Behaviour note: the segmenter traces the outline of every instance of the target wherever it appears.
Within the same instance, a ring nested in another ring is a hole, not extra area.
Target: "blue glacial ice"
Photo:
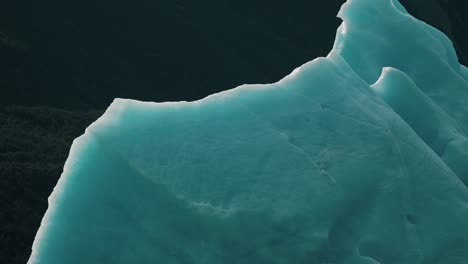
[[[90,126],[84,135],[74,141],[62,175],[49,200],[49,206],[35,240],[29,264],[126,264],[130,263],[197,264],[299,264],[303,263],[366,264],[384,263],[413,264],[468,264],[468,69],[459,64],[451,43],[445,35],[408,14],[396,0],[348,0],[337,15],[344,21],[338,30],[334,47],[326,58],[318,58],[298,68],[277,83],[262,85],[245,85],[193,102],[155,103],[116,99],[103,116]]]

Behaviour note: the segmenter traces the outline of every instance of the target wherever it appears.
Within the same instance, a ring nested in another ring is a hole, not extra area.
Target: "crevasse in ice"
[[[335,45],[327,57],[316,59],[298,68],[279,82],[265,85],[245,85],[193,102],[153,103],[116,99],[103,116],[88,128],[85,134],[74,141],[63,174],[49,200],[50,204],[34,243],[29,264],[134,263],[252,264],[271,263],[390,263],[459,264],[468,262],[468,69],[459,64],[451,42],[442,33],[409,15],[396,0],[348,0],[338,13],[343,22],[337,33]]]

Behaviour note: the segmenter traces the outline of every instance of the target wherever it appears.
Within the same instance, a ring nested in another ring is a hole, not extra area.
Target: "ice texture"
[[[130,263],[197,264],[299,264],[304,263],[381,264],[468,264],[468,69],[459,64],[451,42],[442,33],[409,15],[396,0],[348,0],[338,13],[344,24],[338,29],[334,48],[326,58],[318,58],[298,68],[277,83],[262,85],[245,85],[193,102],[155,103],[116,99],[103,116],[90,126],[84,135],[74,141],[62,175],[49,200],[49,207],[35,240],[29,264],[126,264]]]

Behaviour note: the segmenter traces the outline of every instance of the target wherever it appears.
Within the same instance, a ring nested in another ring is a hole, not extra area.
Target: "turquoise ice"
[[[459,64],[451,42],[442,33],[409,15],[396,0],[349,0],[338,13],[343,22],[338,30],[334,47],[326,58],[318,58],[298,68],[277,83],[262,85],[245,85],[193,102],[155,103],[116,99],[103,116],[88,128],[85,134],[74,141],[61,178],[49,199],[49,207],[35,240],[29,264],[153,264],[316,264],[391,264],[460,264],[468,262],[468,69]]]

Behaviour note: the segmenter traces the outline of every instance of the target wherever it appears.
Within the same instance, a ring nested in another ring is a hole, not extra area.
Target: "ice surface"
[[[338,31],[334,47],[327,58],[319,58],[300,67],[277,83],[265,85],[245,85],[194,102],[154,103],[116,99],[101,118],[89,127],[84,135],[75,140],[61,178],[49,200],[50,205],[34,243],[30,264],[135,263],[254,264],[269,263],[390,263],[459,264],[468,262],[468,189],[463,182],[468,183],[468,70],[458,63],[452,44],[443,34],[409,15],[396,0],[349,0],[338,13],[344,22]]]

